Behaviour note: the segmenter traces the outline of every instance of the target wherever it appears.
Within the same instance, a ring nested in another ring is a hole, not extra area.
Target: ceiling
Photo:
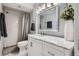
[[[12,8],[15,9],[26,12],[31,12],[33,10],[35,3],[3,3],[2,5],[6,7]]]

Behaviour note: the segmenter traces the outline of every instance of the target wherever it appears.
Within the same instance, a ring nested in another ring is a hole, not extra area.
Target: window
[[[51,28],[50,29],[53,27],[52,26],[52,21],[48,21],[47,24],[47,29]]]

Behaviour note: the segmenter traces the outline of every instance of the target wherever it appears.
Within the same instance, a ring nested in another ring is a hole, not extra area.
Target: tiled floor
[[[17,52],[16,54],[14,53],[10,53],[4,56],[18,56]]]
[[[25,51],[22,52],[24,53],[19,54],[19,48],[16,46],[11,46],[13,47],[4,48],[3,51],[3,55],[6,56],[27,56],[27,50]]]
[[[4,48],[3,51],[3,55],[6,55],[13,52],[13,51],[17,49],[14,49],[18,46],[12,46],[10,47]],[[19,49],[18,50],[19,52]]]
[[[22,51],[24,52],[20,54],[18,53],[10,53],[4,56],[28,56],[27,52],[25,51],[26,52]]]

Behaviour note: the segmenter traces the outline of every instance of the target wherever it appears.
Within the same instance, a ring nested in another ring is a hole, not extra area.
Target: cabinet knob
[[[48,50],[48,54],[53,55],[51,56],[55,56],[55,54],[54,54],[49,51]]]

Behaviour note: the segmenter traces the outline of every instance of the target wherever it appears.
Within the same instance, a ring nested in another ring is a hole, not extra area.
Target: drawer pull
[[[54,56],[56,55],[48,51],[49,54],[53,56]]]

